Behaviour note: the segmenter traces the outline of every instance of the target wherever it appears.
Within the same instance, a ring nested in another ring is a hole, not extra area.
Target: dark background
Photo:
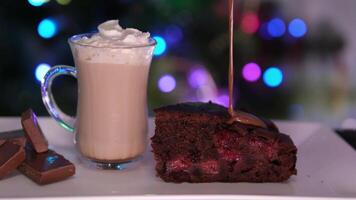
[[[228,58],[227,12],[227,0],[108,0],[104,1],[92,0],[52,0],[45,2],[40,6],[31,5],[34,1],[16,1],[6,0],[0,2],[0,116],[17,116],[28,107],[32,107],[39,115],[48,115],[42,102],[40,92],[40,84],[35,75],[36,67],[43,62],[51,66],[58,64],[74,65],[67,40],[72,35],[96,30],[97,25],[109,19],[119,19],[122,27],[134,27],[160,37],[166,41],[167,47],[163,54],[155,56],[151,68],[148,92],[148,102],[150,115],[154,107],[184,101],[204,101],[211,100],[226,105]],[[270,1],[248,0],[236,0],[235,27],[235,74],[237,81],[235,86],[236,106],[267,117],[283,119],[325,121],[336,127],[356,119],[355,80],[351,77],[355,72],[355,41],[356,13],[351,9],[356,7],[356,1],[348,0],[334,1],[330,0]],[[59,105],[68,114],[75,115],[77,91],[76,81],[69,77],[61,77],[54,82],[54,94]],[[261,76],[256,82],[249,82],[242,75],[243,66],[251,62],[257,63],[262,71],[262,76],[270,66],[277,66],[283,73],[283,81],[276,87],[269,87]],[[39,23],[46,18],[50,18],[56,24],[56,31],[52,38],[42,38],[37,31]],[[295,18],[303,20],[308,30],[302,37],[296,38],[288,31],[288,24]],[[162,92],[158,86],[159,79],[168,74],[176,79],[176,87],[170,93]],[[277,18],[281,19],[285,25],[285,30],[281,36],[275,37],[268,32],[268,23]],[[188,79],[198,70],[204,79],[198,86],[192,84]],[[258,18],[256,31],[246,31],[253,21],[245,18],[248,14]]]

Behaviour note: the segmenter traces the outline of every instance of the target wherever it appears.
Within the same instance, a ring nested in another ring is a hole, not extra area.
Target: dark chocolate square
[[[0,179],[2,178],[9,173],[17,168],[25,159],[25,153],[24,148],[17,144],[15,144],[9,141],[7,141],[2,145],[0,147]]]
[[[26,158],[24,162],[20,165],[19,170],[20,171],[31,179],[35,182],[41,185],[63,180],[75,174],[75,168],[73,164],[61,155],[52,150],[48,150],[47,152],[43,153],[37,153],[33,150],[29,148],[26,148]]]
[[[30,109],[28,110],[22,114],[21,118],[21,122],[24,130],[25,131],[25,135],[28,140],[32,145],[37,153],[42,153],[47,151],[48,149],[48,142],[45,137],[38,123],[37,117],[34,112]]]

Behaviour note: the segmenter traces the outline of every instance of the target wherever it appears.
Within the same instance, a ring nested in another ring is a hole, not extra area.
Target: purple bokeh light
[[[215,100],[216,103],[222,105],[226,107],[228,107],[229,103],[229,95],[227,94],[221,94],[217,96]]]
[[[171,44],[175,44],[181,41],[183,37],[182,29],[179,26],[175,25],[169,25],[165,30],[165,37],[168,43]]]
[[[158,82],[158,86],[161,91],[165,93],[169,93],[173,91],[174,90],[176,86],[176,82],[175,78],[171,75],[169,74],[165,74],[167,75],[164,75],[160,78]]]
[[[258,80],[260,78],[261,74],[261,69],[256,63],[250,62],[252,63],[248,63],[243,67],[242,74],[244,79],[250,82],[254,82]]]
[[[203,67],[198,67],[200,68],[196,68],[192,70],[191,70],[188,76],[188,81],[191,87],[193,88],[197,88],[201,87],[207,83],[209,78],[209,74],[208,73]]]

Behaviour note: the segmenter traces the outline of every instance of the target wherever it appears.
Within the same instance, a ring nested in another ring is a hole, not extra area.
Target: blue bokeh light
[[[50,65],[45,63],[42,63],[40,64],[36,67],[35,74],[36,79],[40,82],[43,80],[45,75],[51,67]]]
[[[286,30],[286,28],[285,24],[283,20],[279,18],[274,18],[270,20],[267,25],[267,30],[270,36],[273,37],[282,37]]]
[[[283,81],[283,74],[281,70],[277,67],[270,67],[264,72],[263,76],[263,80],[265,84],[269,87],[278,87]]]
[[[300,18],[296,18],[291,21],[288,26],[288,30],[291,36],[298,38],[302,37],[306,34],[307,30],[307,26],[305,22],[301,19]]]
[[[262,23],[259,29],[259,34],[261,37],[262,38],[266,40],[270,40],[273,39],[268,32],[267,27],[268,27],[268,23]]]
[[[48,1],[46,0],[28,0],[28,3],[33,6],[37,7],[41,6]]]
[[[182,39],[183,38],[183,34],[182,30],[179,26],[175,25],[169,25],[165,30],[165,37],[169,45],[170,44],[175,44],[179,43]]]
[[[42,37],[47,39],[53,37],[57,32],[57,25],[55,21],[49,18],[45,18],[47,19],[43,19],[39,24],[37,30],[39,35]]]
[[[158,84],[159,89],[163,92],[166,93],[172,92],[175,88],[176,86],[176,82],[175,78],[171,75],[169,74],[165,74],[167,75],[164,75],[159,79]]]
[[[154,51],[154,55],[158,56],[163,54],[166,50],[167,47],[166,42],[164,38],[160,36],[154,36],[153,39],[155,39],[157,43]]]

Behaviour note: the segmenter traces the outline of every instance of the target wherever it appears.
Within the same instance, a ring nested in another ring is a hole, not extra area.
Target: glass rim
[[[138,48],[151,47],[156,45],[157,44],[156,40],[151,37],[148,38],[149,42],[146,44],[134,44],[130,45],[130,44],[119,46],[97,46],[89,44],[85,44],[78,42],[78,40],[76,39],[86,36],[90,37],[99,32],[93,32],[91,33],[87,33],[77,34],[70,37],[69,36],[68,43],[71,44],[72,44],[84,47],[100,48],[113,49],[127,49]]]

